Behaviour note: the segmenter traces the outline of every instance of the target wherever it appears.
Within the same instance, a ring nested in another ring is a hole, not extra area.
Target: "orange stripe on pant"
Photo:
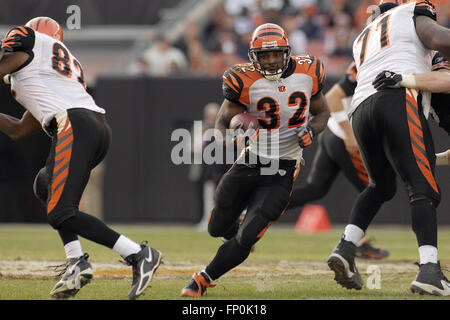
[[[47,206],[47,215],[54,209],[58,202],[63,192],[65,185],[65,183],[69,173],[69,166],[62,171],[58,173],[58,171],[66,165],[70,165],[71,156],[72,152],[73,132],[70,123],[68,117],[64,129],[57,135],[57,139],[59,140],[67,135],[71,135],[68,138],[55,148],[55,153],[54,166],[52,175],[52,179],[51,192],[50,199]],[[64,147],[68,147],[64,151],[60,152]],[[56,164],[57,161],[61,161],[57,165]]]
[[[406,108],[407,112],[410,116],[414,123],[408,120],[408,125],[410,133],[410,137],[411,145],[417,164],[420,170],[427,181],[434,191],[439,194],[439,191],[433,174],[430,168],[431,168],[429,161],[425,154],[414,145],[415,142],[419,147],[425,146],[423,139],[423,130],[421,124],[419,120],[419,110],[417,102],[411,89],[407,89],[406,100]],[[419,121],[418,124],[414,122]]]

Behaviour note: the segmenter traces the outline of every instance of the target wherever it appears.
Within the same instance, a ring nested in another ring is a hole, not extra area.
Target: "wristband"
[[[7,74],[3,77],[3,82],[6,84],[10,84],[10,76],[11,75]]]
[[[402,75],[402,81],[400,81],[399,85],[403,87],[411,88],[415,89],[416,87],[416,79],[414,75]]]
[[[333,118],[339,123],[345,121],[349,121],[347,114],[344,110],[336,112],[331,112],[330,115]]]

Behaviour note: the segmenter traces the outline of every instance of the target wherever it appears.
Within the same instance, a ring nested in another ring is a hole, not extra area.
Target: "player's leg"
[[[108,148],[110,132],[103,115],[82,109],[72,109],[60,116],[57,122],[58,131],[55,135],[56,143],[53,152],[53,163],[49,169],[52,175],[48,197],[47,208],[49,222],[56,229],[63,233],[73,233],[112,249],[120,254],[133,268],[133,284],[129,296],[133,300],[149,285],[152,275],[160,263],[161,253],[154,249],[137,243],[113,230],[100,220],[78,210],[80,199],[88,181],[91,169],[102,160]],[[56,285],[53,291],[53,295],[65,297],[67,292],[75,294],[78,290],[70,291],[70,283],[63,275],[62,284]],[[147,263],[148,272],[143,273],[137,270]],[[81,287],[77,281],[76,286]]]
[[[356,253],[356,247],[364,236],[366,230],[372,220],[384,202],[390,199],[395,195],[396,189],[396,178],[395,173],[385,155],[383,147],[384,133],[383,121],[378,119],[376,116],[378,112],[377,100],[373,96],[364,102],[356,111],[353,116],[352,123],[353,127],[358,143],[363,161],[370,177],[370,184],[357,198],[350,215],[349,222],[344,231],[344,236],[334,249],[328,260],[328,265],[335,273],[335,279],[338,283],[347,288],[361,289],[363,284],[362,280],[354,262],[354,258]]]
[[[254,190],[249,200],[248,204],[247,213],[235,237],[221,246],[215,257],[205,269],[207,275],[213,280],[217,279],[227,272],[243,262],[248,256],[251,251],[252,247],[264,234],[270,225],[276,221],[284,211],[288,204],[295,170],[295,161],[292,161],[288,166],[279,166],[287,172],[283,177],[278,173],[272,176],[261,176],[261,182]]]
[[[215,204],[210,216],[208,224],[208,231],[211,236],[216,237],[222,237],[228,240],[236,235],[239,225],[239,217],[247,205],[250,194],[253,189],[253,184],[258,180],[258,168],[252,167],[242,164],[235,164],[228,172],[224,174],[218,185],[214,196]]]
[[[403,103],[394,116],[405,119],[402,124],[397,126],[396,135],[387,141],[387,150],[389,158],[408,190],[411,210],[412,227],[415,232],[419,249],[420,265],[420,270],[411,287],[412,292],[426,293],[436,295],[450,295],[450,284],[442,273],[438,262],[437,243],[437,224],[436,209],[440,201],[440,191],[435,178],[435,154],[434,145],[431,133],[419,102],[420,98],[415,95],[415,91],[407,89],[404,95]]]
[[[311,169],[305,183],[303,183],[298,187],[294,187],[289,204],[289,208],[298,207],[303,206],[309,202],[320,199],[326,195],[340,170],[336,163],[330,156],[327,151],[326,144],[332,142],[334,134],[327,128],[320,135],[318,141],[319,145],[311,165]]]

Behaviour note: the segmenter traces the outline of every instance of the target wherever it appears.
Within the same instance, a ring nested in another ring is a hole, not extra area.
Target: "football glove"
[[[314,134],[314,132],[312,128],[308,125],[302,130],[298,132],[298,142],[301,148],[305,148],[311,145],[313,140]]]
[[[18,48],[18,47],[22,46],[22,44],[20,40],[20,36],[19,36],[16,34],[13,35],[2,40],[1,45],[1,49],[8,52],[14,51],[14,48]]]
[[[385,70],[385,71],[380,72],[372,83],[376,90],[381,90],[387,88],[398,88],[400,87],[400,83],[403,79],[403,76],[400,74]]]

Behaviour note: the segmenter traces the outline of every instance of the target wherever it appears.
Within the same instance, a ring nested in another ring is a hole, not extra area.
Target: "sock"
[[[117,240],[121,235],[110,228],[102,221],[95,217],[85,213],[78,211],[76,215],[66,220],[59,225],[59,230],[72,232],[82,237],[94,242],[105,246],[112,249]]]
[[[433,246],[428,245],[424,245],[419,247],[420,264],[425,264],[430,262],[433,263],[437,263],[437,248]]]
[[[211,283],[213,281],[211,277],[210,277],[206,271],[206,268],[204,269],[200,272],[204,274],[207,281]]]
[[[112,249],[124,258],[132,254],[138,253],[138,252],[142,250],[140,246],[140,245],[126,237],[127,236],[120,235],[120,236],[117,240]]]
[[[349,241],[350,241],[356,245],[357,247],[359,244],[359,243],[364,236],[364,231],[360,228],[357,226],[352,224],[348,224],[345,228],[344,235],[344,240]]]
[[[79,240],[75,240],[64,245],[64,247],[67,259],[76,258],[83,256],[81,244]]]
[[[227,272],[240,264],[249,256],[251,249],[249,248],[245,248],[238,244],[235,238],[233,238],[221,246],[217,251],[216,255],[210,263],[205,269],[205,273],[209,276],[211,280],[215,280]]]

